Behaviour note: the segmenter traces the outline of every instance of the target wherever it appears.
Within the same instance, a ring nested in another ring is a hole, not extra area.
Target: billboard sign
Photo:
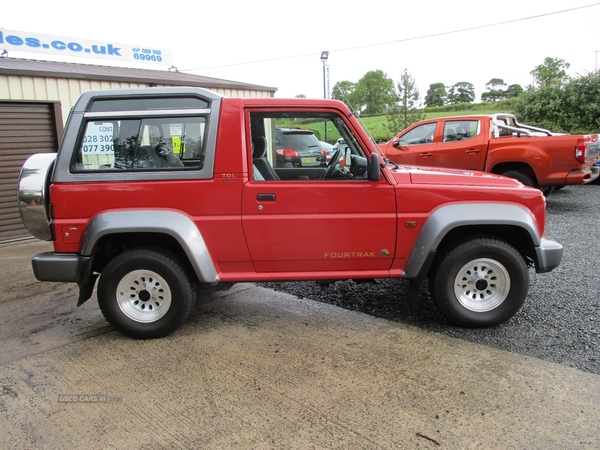
[[[99,59],[107,59],[126,62],[141,62],[156,65],[172,65],[172,51],[146,45],[132,45],[98,41],[53,36],[43,34],[0,29],[0,49],[10,51],[41,53],[75,57],[83,57]]]

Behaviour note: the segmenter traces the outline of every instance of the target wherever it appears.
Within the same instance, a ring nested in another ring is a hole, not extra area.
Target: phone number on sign
[[[114,150],[114,145],[112,144],[109,144],[105,145],[83,145],[82,149],[84,153],[89,153],[108,152],[113,152]]]
[[[137,60],[162,62],[162,55],[161,50],[156,50],[144,48],[132,48],[133,54],[133,58]]]

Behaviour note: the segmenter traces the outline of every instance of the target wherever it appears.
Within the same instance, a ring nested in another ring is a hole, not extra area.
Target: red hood
[[[402,165],[396,170],[392,169],[392,173],[399,181],[406,180],[406,173],[410,176],[411,183],[415,184],[456,185],[483,186],[514,187],[518,187],[522,184],[514,179],[488,173],[458,169],[427,167]]]

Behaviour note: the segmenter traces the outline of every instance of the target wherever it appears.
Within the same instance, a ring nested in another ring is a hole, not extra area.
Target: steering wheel
[[[325,169],[321,175],[319,179],[322,180],[330,177],[333,173],[335,169],[341,154],[341,149],[337,149],[336,151],[331,158]]]

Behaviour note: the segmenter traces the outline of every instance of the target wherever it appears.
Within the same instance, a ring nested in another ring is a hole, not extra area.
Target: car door
[[[443,129],[442,140],[437,146],[435,152],[435,166],[471,170],[483,170],[484,166],[487,142],[484,138],[481,128],[481,121],[477,119],[465,119],[455,120],[447,120],[443,122]]]
[[[244,186],[242,197],[242,223],[252,261],[257,272],[294,273],[294,278],[302,278],[297,272],[306,272],[309,280],[313,271],[321,275],[340,276],[365,276],[376,271],[389,270],[393,261],[396,242],[396,211],[394,190],[386,180],[369,181],[362,172],[363,165],[366,170],[366,155],[355,138],[349,134],[350,128],[343,117],[332,114],[296,113],[257,111],[248,113],[248,124],[252,135],[248,142],[270,140],[270,129],[274,129],[282,118],[290,120],[295,113],[305,126],[320,128],[324,122],[335,123],[336,129],[327,131],[332,140],[342,133],[346,142],[350,142],[334,167],[337,175],[324,179],[319,179],[327,167],[319,169],[298,167],[275,170],[287,171],[286,178],[272,179],[256,174],[258,163],[250,173],[256,173]],[[266,155],[274,151],[270,145]],[[296,176],[289,175],[289,171],[295,171]]]
[[[385,150],[386,156],[391,160],[399,164],[433,166],[436,146],[434,139],[438,124],[437,120],[420,124],[395,137],[387,146]]]

